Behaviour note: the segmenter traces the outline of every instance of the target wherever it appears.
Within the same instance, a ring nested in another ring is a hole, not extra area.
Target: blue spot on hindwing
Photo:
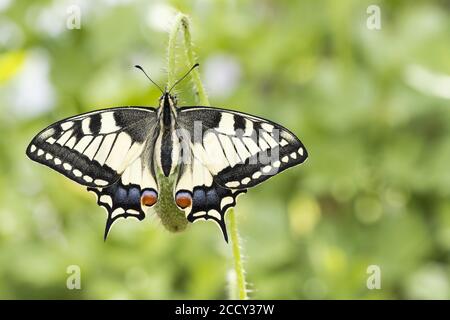
[[[140,203],[141,194],[139,189],[135,187],[133,187],[129,189],[128,194],[128,200],[130,204],[135,205],[139,205]]]
[[[121,186],[117,186],[114,191],[114,200],[115,206],[120,207],[125,205],[127,200],[127,190]]]
[[[217,207],[219,205],[220,207],[220,201],[221,201],[215,189],[209,189],[206,194],[206,205],[208,209]]]

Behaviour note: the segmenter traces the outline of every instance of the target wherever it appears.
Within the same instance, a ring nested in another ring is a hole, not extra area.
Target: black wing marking
[[[287,168],[303,163],[307,159],[308,154],[303,144],[292,132],[278,124],[255,116],[228,110],[205,107],[185,107],[179,109],[177,124],[190,133],[194,157],[198,158],[209,170],[213,176],[214,182],[223,187],[231,189],[245,189],[255,186]]]
[[[144,107],[121,107],[94,111],[59,121],[51,125],[35,136],[27,148],[26,153],[30,159],[45,165],[61,173],[71,179],[83,185],[90,187],[103,187],[111,185],[119,179],[121,174],[129,164],[133,162],[143,151],[146,141],[156,124],[156,113],[154,108]]]
[[[144,191],[152,191],[158,194],[158,188],[154,172],[139,157],[126,169],[118,181],[108,187],[102,188],[95,188],[89,187],[86,189],[95,193],[97,197],[97,204],[107,210],[107,218],[104,235],[104,239],[106,239],[110,229],[117,219],[132,217],[142,220],[145,218],[146,212],[149,208],[141,205],[141,196]]]

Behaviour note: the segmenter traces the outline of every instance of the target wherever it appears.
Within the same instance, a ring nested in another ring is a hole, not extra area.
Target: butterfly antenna
[[[164,93],[164,92],[159,85],[152,80],[147,74],[143,68],[139,65],[135,65],[135,68],[140,69],[151,82],[162,92],[160,93]]]
[[[168,93],[170,93],[174,87],[178,84],[188,76],[192,70],[199,66],[199,63],[197,63],[193,65],[185,75],[175,82],[169,90]]]

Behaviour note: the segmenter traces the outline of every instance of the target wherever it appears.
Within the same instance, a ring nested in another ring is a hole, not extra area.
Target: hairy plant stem
[[[186,60],[186,65],[187,69],[191,67],[196,63],[195,59],[195,55],[193,51],[188,17],[180,12],[176,17],[171,31],[169,35],[168,52],[168,87],[171,87],[176,81],[176,53],[177,37],[180,30],[181,29],[183,33],[184,52]],[[209,106],[209,100],[203,85],[201,81],[199,72],[197,67],[197,69],[192,70],[191,75],[193,82],[197,102],[202,106]]]
[[[234,260],[234,265],[236,281],[237,291],[237,299],[244,300],[248,299],[246,284],[245,275],[245,271],[244,269],[239,236],[238,231],[236,216],[233,208],[231,208],[228,213],[229,221],[229,228],[231,236],[232,248]]]
[[[191,37],[189,21],[188,17],[184,14],[180,13],[176,17],[169,35],[168,50],[168,89],[176,82],[176,51],[177,39],[180,29],[182,30],[183,34],[184,52],[186,60],[186,67],[189,68],[196,64]],[[243,262],[235,213],[233,209],[230,209],[228,213],[229,221],[229,229],[231,237],[232,247],[232,252],[234,260],[234,270],[236,281],[237,297],[233,297],[231,298],[248,299]],[[194,69],[191,73],[193,84],[197,102],[202,106],[209,106],[209,99],[202,83],[198,69]]]

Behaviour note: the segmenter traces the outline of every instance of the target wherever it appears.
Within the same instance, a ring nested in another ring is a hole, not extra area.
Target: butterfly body
[[[227,241],[227,235],[224,217],[227,210],[235,205],[237,196],[281,171],[306,161],[307,151],[295,135],[280,125],[258,117],[230,110],[207,107],[177,107],[176,99],[166,91],[160,99],[159,108],[143,107],[120,107],[95,111],[68,118],[51,125],[34,137],[27,149],[27,155],[33,160],[50,167],[82,185],[96,194],[98,204],[106,209],[108,214],[105,232],[105,238],[114,222],[121,218],[133,217],[142,220],[153,209],[166,229],[175,232],[184,230],[189,223],[202,219],[216,222]]]

